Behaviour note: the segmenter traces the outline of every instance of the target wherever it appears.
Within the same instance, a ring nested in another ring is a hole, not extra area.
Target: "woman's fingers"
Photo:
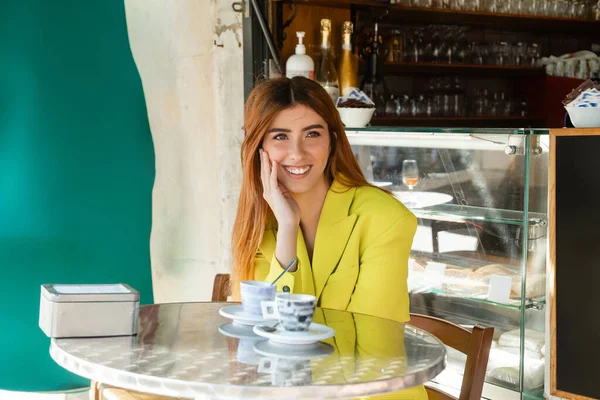
[[[265,178],[266,177],[264,161],[264,157],[262,149],[259,149],[260,170],[260,172],[261,180],[263,184],[263,188],[264,188]]]
[[[276,161],[272,161],[271,165],[270,182],[271,188],[273,189],[278,187],[277,175],[278,169],[278,164]]]
[[[261,169],[261,178],[263,186],[263,193],[266,194],[269,192],[270,186],[270,161],[268,155],[265,151],[261,149],[260,151]]]

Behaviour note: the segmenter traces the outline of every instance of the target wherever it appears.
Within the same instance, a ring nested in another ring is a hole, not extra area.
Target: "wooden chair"
[[[425,387],[430,400],[480,400],[493,336],[494,328],[487,328],[477,325],[470,331],[450,322],[434,317],[417,314],[411,314],[410,325],[417,327],[435,336],[445,344],[467,355],[463,379],[459,399],[432,387]]]
[[[217,274],[214,279],[212,297],[212,302],[226,302],[228,297],[230,293],[230,274]]]

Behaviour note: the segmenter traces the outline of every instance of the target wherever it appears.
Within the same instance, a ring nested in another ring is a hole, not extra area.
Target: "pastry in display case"
[[[484,391],[501,389],[512,391],[512,397],[543,398],[545,354],[544,332],[546,288],[545,259],[546,248],[547,200],[548,131],[527,129],[491,129],[401,128],[370,127],[345,129],[356,157],[370,182],[391,192],[417,216],[419,223],[409,259],[409,289],[411,300],[411,312],[430,315],[448,320],[468,328],[480,324],[495,327],[494,340],[490,354]],[[459,389],[465,360],[465,355],[448,350],[448,368],[434,381],[443,386]]]

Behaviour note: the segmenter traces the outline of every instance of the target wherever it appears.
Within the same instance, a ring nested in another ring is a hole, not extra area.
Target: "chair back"
[[[230,294],[230,274],[217,274],[214,279],[212,297],[212,302],[223,302],[227,301],[227,298]]]
[[[472,331],[459,326],[453,323],[434,317],[412,313],[409,324],[428,332],[440,339],[444,344],[463,353],[467,356],[459,400],[480,400],[483,389],[484,380],[493,336],[494,328],[475,325]],[[456,399],[456,398],[433,388],[426,388],[430,399]]]

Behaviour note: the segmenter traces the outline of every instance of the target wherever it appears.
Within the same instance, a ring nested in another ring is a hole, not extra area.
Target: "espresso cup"
[[[259,360],[257,372],[262,373],[271,374],[271,383],[275,386],[306,385],[312,383],[312,368],[310,360],[291,360],[276,358],[262,358]]]
[[[242,306],[245,312],[254,315],[260,316],[262,313],[261,306],[261,302],[266,301],[272,301],[275,297],[277,287],[268,282],[248,280],[240,282],[240,291]]]
[[[316,304],[316,297],[311,295],[283,293],[278,293],[275,298],[275,301],[261,301],[263,319],[277,319],[284,330],[294,332],[300,332],[307,331],[312,321]]]

